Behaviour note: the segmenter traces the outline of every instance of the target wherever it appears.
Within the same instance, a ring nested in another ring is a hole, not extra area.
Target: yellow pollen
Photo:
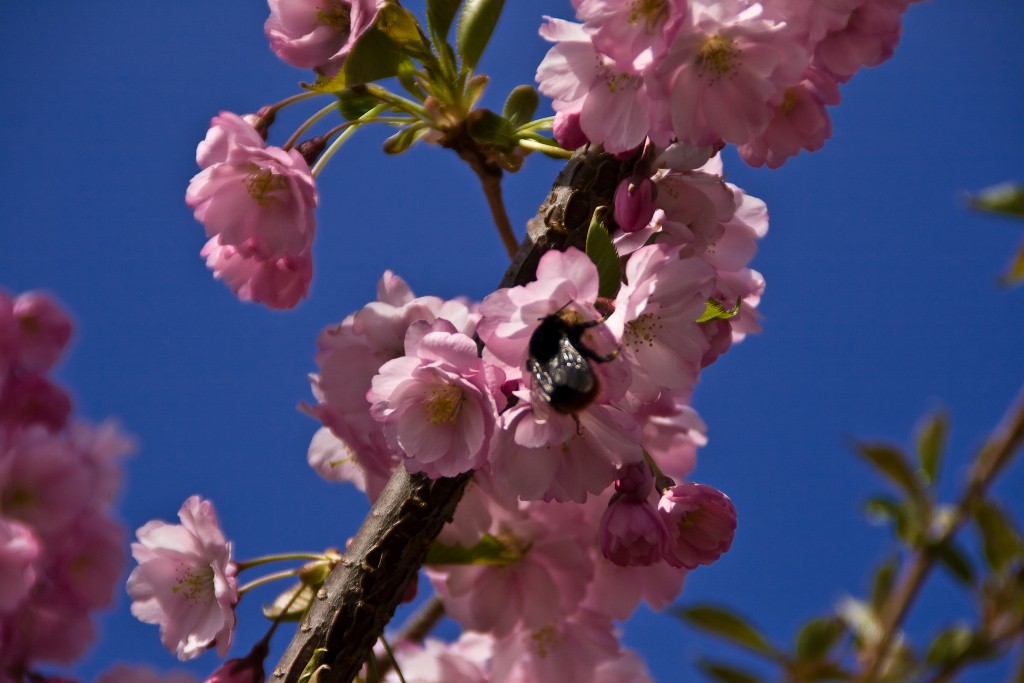
[[[272,170],[258,167],[253,164],[251,171],[244,181],[250,196],[260,206],[265,206],[277,200],[273,193],[285,186],[285,177],[275,174]]]
[[[653,347],[656,338],[659,330],[663,327],[660,316],[648,313],[642,315],[636,319],[627,323],[623,342],[635,352],[639,350],[644,345]]]
[[[706,37],[697,57],[697,66],[700,71],[709,75],[712,82],[734,70],[737,64],[739,52],[734,43],[730,38],[720,35]]]
[[[316,21],[317,25],[333,28],[346,34],[350,31],[351,21],[349,6],[342,4],[335,4],[332,6],[325,6],[320,8],[317,13],[317,17]]]
[[[780,110],[784,113],[789,113],[796,106],[798,101],[795,87],[786,89],[783,100],[779,107]]]
[[[531,638],[533,642],[533,648],[538,657],[543,658],[547,657],[549,648],[558,644],[560,639],[554,627],[550,625],[531,633]]]
[[[635,0],[632,4],[628,20],[630,24],[636,26],[642,21],[646,24],[645,29],[650,33],[654,33],[658,25],[664,22],[668,14],[668,3],[664,0]]]
[[[191,567],[186,568],[183,564],[179,564],[179,575],[171,592],[179,593],[186,602],[194,604],[205,601],[205,596],[213,590],[214,577],[212,568],[208,566],[201,568],[197,571]]]
[[[677,527],[681,530],[686,530],[698,526],[702,516],[702,509],[695,509],[680,517],[677,523]]]
[[[422,404],[428,415],[432,424],[454,423],[457,419],[464,399],[463,391],[458,387],[452,384],[446,384],[430,391],[427,396],[423,399]]]

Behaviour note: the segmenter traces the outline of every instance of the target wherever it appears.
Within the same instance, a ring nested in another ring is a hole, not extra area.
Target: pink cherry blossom
[[[619,62],[632,64],[640,60],[658,59],[674,37],[687,11],[687,0],[583,0],[577,4],[577,17],[583,21],[597,48]]]
[[[212,119],[205,138],[197,145],[196,158],[197,164],[202,170],[215,164],[243,161],[255,151],[262,150],[268,145],[250,121],[232,112],[223,111]]]
[[[28,527],[16,521],[0,518],[0,614],[12,611],[27,598],[30,590],[37,578],[36,561],[42,551],[39,542]]]
[[[62,354],[72,334],[72,323],[66,311],[45,292],[27,292],[18,296],[13,303],[13,316],[15,324],[15,338],[14,367],[25,373],[41,373],[50,369]]]
[[[731,547],[736,527],[736,511],[730,499],[719,491],[709,486],[693,483],[677,484],[664,493],[659,504],[659,510],[669,530],[670,539],[665,559],[674,566],[693,569],[700,565],[708,565],[714,562]]]
[[[208,241],[201,251],[201,256],[206,259],[207,267],[213,271],[215,278],[222,279],[225,283],[240,300],[263,304],[273,309],[286,309],[294,307],[307,296],[312,276],[312,257],[308,250],[293,256],[287,256],[275,259],[263,259],[254,255],[247,255],[235,247],[222,244],[218,235]]]
[[[656,509],[647,499],[654,490],[653,475],[645,462],[620,468],[619,477],[615,483],[615,492],[601,517],[598,533],[602,552],[605,558],[620,566],[638,565],[643,566],[654,564],[662,559],[668,536],[668,532]]]
[[[180,671],[161,674],[147,666],[120,664],[116,664],[97,676],[96,683],[198,683],[197,679],[190,673]]]
[[[582,604],[588,610],[619,620],[628,619],[642,601],[657,611],[663,610],[677,599],[683,587],[688,572],[684,569],[674,567],[666,562],[658,562],[648,565],[621,566],[606,559],[600,549],[596,547],[594,576],[589,586],[587,596]]]
[[[9,377],[0,390],[0,423],[13,427],[25,427],[31,425],[40,425],[53,432],[57,432],[65,426],[72,409],[71,399],[63,389],[44,375],[36,374],[23,374]]]
[[[127,587],[132,602],[131,613],[145,623],[159,624],[162,644],[184,661],[194,658],[215,644],[220,655],[225,655],[231,643],[235,621],[234,606],[238,600],[236,568],[231,559],[232,545],[225,540],[211,502],[192,495],[183,505],[179,513],[180,524],[174,525],[161,521],[150,521],[137,531],[139,542],[132,544],[132,554],[138,564],[129,577]]]
[[[603,662],[598,665],[594,673],[593,683],[654,683],[641,657],[634,651],[623,649],[617,659]]]
[[[891,57],[902,34],[902,15],[909,4],[907,0],[863,0],[852,12],[844,27],[829,32],[815,47],[814,56],[816,63],[832,74],[840,82],[846,82],[862,67],[876,66]]]
[[[458,641],[449,644],[432,638],[419,645],[410,643],[400,644],[396,654],[402,674],[402,680],[393,669],[384,678],[385,683],[399,683],[403,680],[407,683],[490,683],[487,671],[494,639],[486,635],[468,631],[462,633]]]
[[[363,33],[373,24],[380,4],[379,0],[268,0],[271,13],[265,24],[265,32],[270,41],[271,49],[286,63],[301,68],[315,68],[334,73]]]
[[[110,606],[114,602],[115,590],[126,564],[126,554],[124,550],[124,531],[121,525],[105,516],[94,513],[81,516],[61,537],[55,539],[48,550],[53,559],[47,577],[59,586],[66,601],[72,602],[86,611]]]

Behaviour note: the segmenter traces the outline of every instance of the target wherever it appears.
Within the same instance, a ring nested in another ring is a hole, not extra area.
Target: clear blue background
[[[386,267],[404,276],[418,294],[486,296],[507,264],[473,176],[450,152],[420,146],[398,159],[381,154],[379,132],[358,135],[322,174],[314,288],[308,301],[287,314],[241,304],[209,274],[198,254],[205,238],[182,201],[198,142],[219,109],[243,113],[292,94],[303,75],[274,58],[261,31],[267,8],[257,0],[94,1],[0,2],[0,208],[0,284],[14,292],[45,287],[71,308],[78,323],[75,343],[58,376],[73,390],[78,412],[94,420],[116,415],[142,445],[129,467],[120,512],[130,530],[153,518],[173,519],[183,499],[196,492],[213,499],[239,556],[341,544],[357,527],[367,506],[354,491],[322,483],[305,464],[306,445],[318,425],[295,409],[308,398],[316,333],[373,298],[376,279]],[[730,179],[768,202],[773,225],[754,264],[766,275],[765,332],[731,351],[706,373],[695,400],[711,431],[695,477],[729,492],[741,523],[733,549],[719,564],[692,574],[683,601],[712,600],[736,605],[778,639],[789,639],[804,618],[827,611],[841,596],[866,592],[870,570],[893,546],[887,531],[865,525],[860,504],[879,486],[846,445],[850,436],[905,441],[921,414],[946,405],[954,422],[945,494],[956,493],[970,455],[1016,394],[1024,374],[1024,295],[994,282],[1022,238],[1021,224],[972,214],[964,208],[963,193],[1021,175],[1024,156],[1024,6],[1016,0],[947,0],[912,7],[894,60],[856,76],[833,111],[835,135],[822,152],[797,158],[777,172],[748,169],[732,155],[726,161]],[[543,12],[571,18],[569,2],[513,1],[481,68],[494,76],[488,102],[497,107],[508,89],[531,78],[547,47],[535,34]],[[626,627],[626,642],[642,650],[659,681],[697,680],[692,661],[711,645],[666,616],[642,613]],[[159,645],[156,628],[133,621],[124,596],[114,612],[102,618],[100,643],[77,671],[88,680],[115,660],[177,666]],[[558,163],[534,156],[505,186],[513,223],[522,231],[557,171]],[[931,634],[954,615],[970,617],[969,605],[950,581],[937,577],[909,622],[916,634]],[[1020,517],[1024,511],[1024,467],[1016,465],[997,489]],[[245,610],[235,652],[243,654],[265,626]],[[273,130],[278,145],[301,118],[285,117]],[[217,664],[207,655],[190,667],[202,675]],[[964,680],[991,681],[989,672]]]

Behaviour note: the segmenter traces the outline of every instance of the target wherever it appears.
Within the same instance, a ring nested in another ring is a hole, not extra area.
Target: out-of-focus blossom
[[[163,673],[162,674],[147,666],[139,665],[116,664],[97,676],[96,683],[198,683],[197,679],[191,674],[183,671]]]
[[[0,518],[0,614],[11,611],[25,600],[37,577],[35,564],[41,550],[39,543],[29,528],[15,521]]]
[[[719,491],[709,486],[693,483],[677,484],[664,493],[659,504],[659,510],[669,530],[669,543],[665,559],[674,566],[693,569],[700,565],[708,565],[714,562],[731,547],[736,528],[736,510],[729,498]]]
[[[45,293],[32,291],[21,294],[13,301],[13,315],[15,326],[16,348],[14,354],[14,367],[23,373],[40,373],[49,370],[56,362],[64,350],[72,334],[71,320],[64,309]]]
[[[236,568],[231,561],[232,548],[220,529],[212,503],[193,495],[183,505],[179,513],[180,524],[174,525],[161,521],[150,521],[137,531],[139,542],[132,544],[132,553],[138,565],[128,578],[127,589],[132,601],[131,613],[145,623],[159,624],[163,645],[183,660],[194,658],[215,644],[221,657],[225,655],[231,643],[235,621],[234,606],[238,600]]]
[[[264,663],[269,651],[268,643],[264,640],[260,640],[246,657],[228,660],[219,667],[207,678],[206,683],[263,683],[265,678]]]

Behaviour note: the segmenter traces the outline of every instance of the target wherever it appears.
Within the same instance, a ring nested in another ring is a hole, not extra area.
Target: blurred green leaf
[[[283,622],[294,622],[300,620],[308,608],[316,592],[313,587],[300,582],[284,591],[269,605],[263,605],[262,612],[265,618],[273,620],[278,619]]]
[[[896,577],[899,566],[899,556],[892,556],[880,565],[873,579],[870,599],[872,608],[878,613],[889,597],[895,584]]]
[[[932,666],[945,666],[958,662],[968,654],[974,645],[975,635],[967,625],[958,625],[946,629],[940,632],[931,643],[925,656],[925,662]]]
[[[363,89],[357,87],[353,89],[345,89],[335,93],[339,103],[339,113],[348,121],[356,120],[381,103],[377,98],[369,94]]]
[[[899,447],[890,444],[880,443],[865,443],[857,442],[854,447],[860,455],[877,470],[906,492],[915,496],[919,495],[918,481],[907,457]]]
[[[336,93],[351,87],[395,76],[411,65],[411,61],[398,45],[376,26],[372,26],[363,34],[347,56],[343,66],[335,76],[329,77],[321,74],[314,84],[302,83],[305,88],[327,93]]]
[[[1024,185],[1013,182],[1007,182],[981,190],[975,195],[968,197],[969,205],[976,209],[1024,219]]]
[[[720,319],[725,320],[734,317],[740,312],[742,300],[738,297],[734,307],[730,308],[726,308],[724,303],[710,298],[706,302],[705,312],[695,321],[699,323]]]
[[[457,50],[462,59],[463,68],[474,71],[489,41],[500,16],[504,5],[504,0],[466,0],[459,17],[456,42]]]
[[[925,524],[921,516],[919,509],[908,501],[902,501],[887,495],[879,495],[871,496],[865,503],[865,511],[871,522],[876,523],[892,522],[898,538],[913,547],[917,547],[922,537]]]
[[[446,565],[505,565],[520,559],[520,555],[508,547],[495,537],[486,533],[479,542],[472,547],[454,546],[449,546],[436,541],[432,544],[427,554],[425,564],[429,566]]]
[[[512,90],[505,101],[502,114],[511,124],[515,128],[530,122],[539,104],[539,96],[537,91],[534,87],[527,85],[520,85]]]
[[[427,0],[426,16],[427,16],[428,25],[439,41],[446,40],[452,23],[461,4],[461,0]]]
[[[918,461],[928,483],[934,485],[938,479],[942,457],[946,447],[948,432],[948,414],[944,411],[939,411],[925,419],[918,432],[917,443]]]
[[[1024,280],[1024,247],[1019,248],[1006,272],[999,277],[1002,285],[1009,286],[1017,285]]]
[[[825,657],[843,635],[845,628],[841,621],[834,617],[811,619],[803,626],[797,635],[795,643],[795,652],[797,660],[806,661],[816,660]]]
[[[725,607],[707,604],[675,609],[675,614],[695,628],[746,648],[757,653],[771,657],[777,656],[777,652],[757,629],[739,615]]]
[[[606,225],[608,206],[601,206],[596,209],[589,227],[585,247],[587,255],[596,266],[599,276],[599,295],[610,299],[615,297],[620,286],[621,270],[619,256],[611,239]]]
[[[988,565],[996,572],[1000,572],[1024,552],[1024,542],[1009,516],[999,505],[990,500],[983,500],[976,505],[974,512],[974,518],[981,537],[983,554]]]
[[[950,539],[943,543],[930,546],[929,550],[953,576],[968,586],[974,586],[975,572],[973,565],[963,549]]]
[[[698,668],[706,675],[713,680],[722,683],[760,683],[763,681],[754,674],[725,663],[717,662],[709,660],[702,660],[697,663]]]

